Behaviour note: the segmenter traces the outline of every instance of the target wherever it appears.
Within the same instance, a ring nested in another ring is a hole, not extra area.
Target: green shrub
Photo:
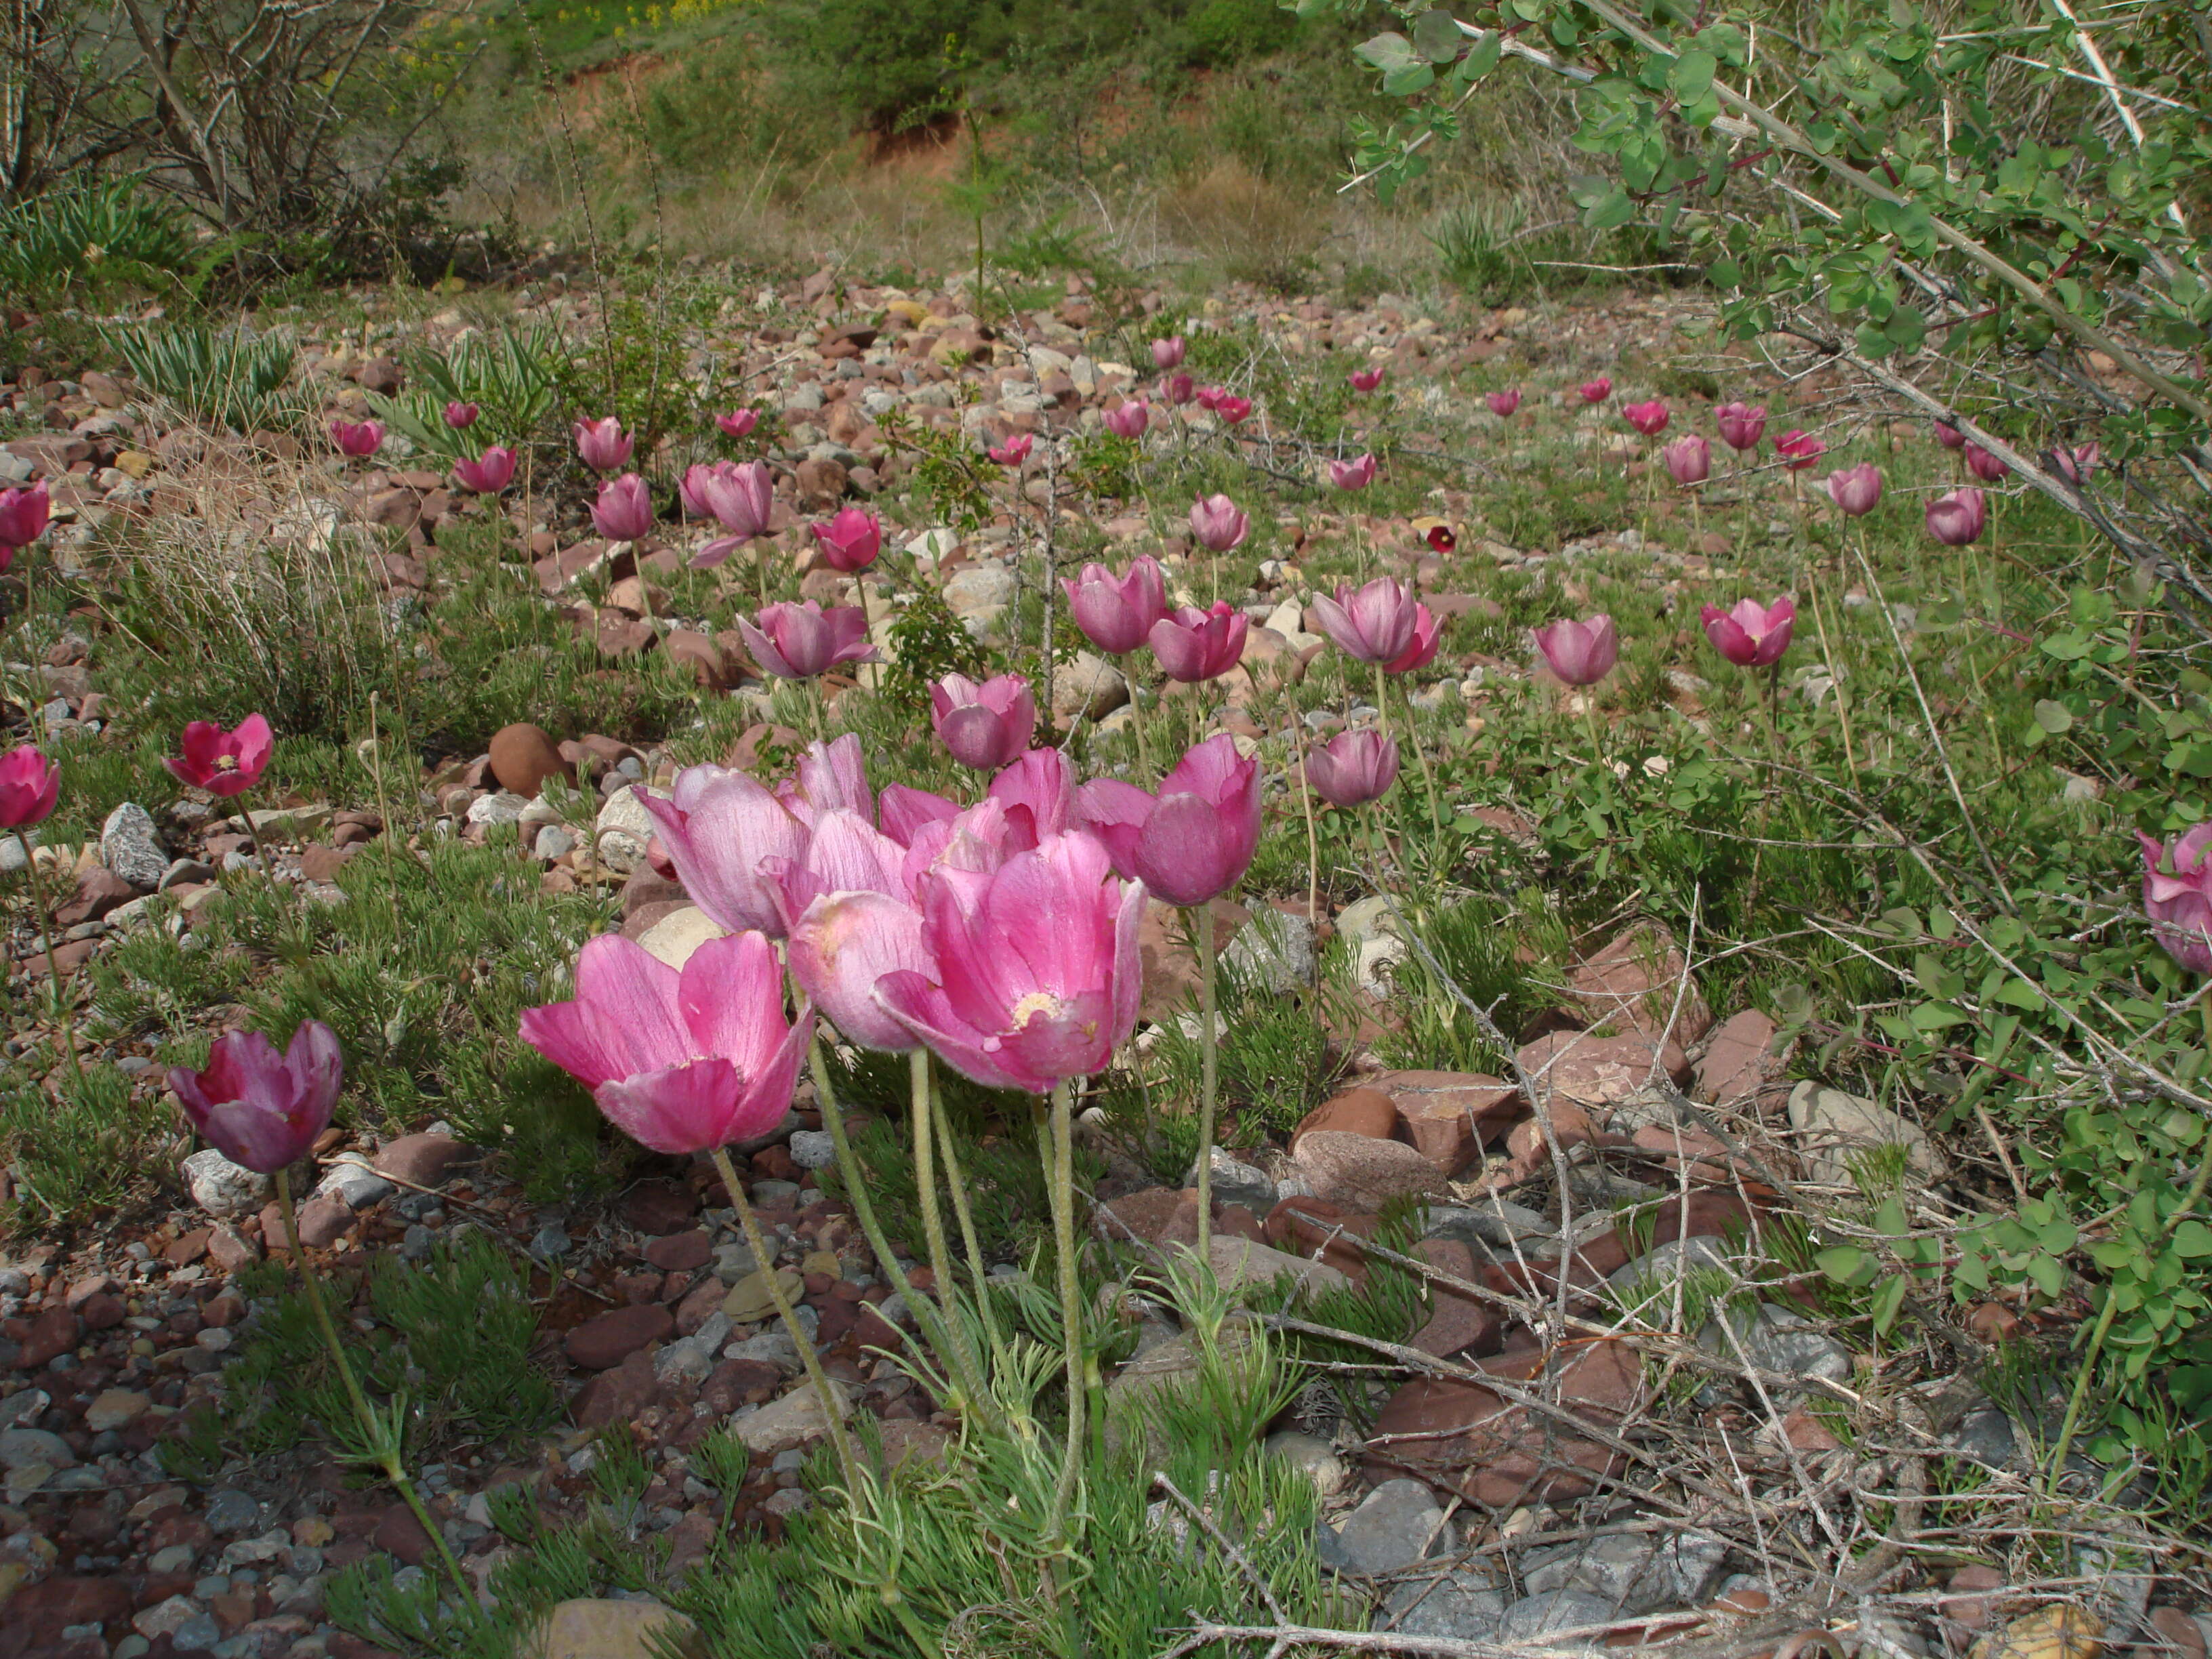
[[[135,179],[61,188],[40,197],[0,209],[0,294],[19,296],[33,304],[47,304],[79,291],[126,284],[158,288],[185,267],[192,250],[182,216],[170,204],[144,193]]]

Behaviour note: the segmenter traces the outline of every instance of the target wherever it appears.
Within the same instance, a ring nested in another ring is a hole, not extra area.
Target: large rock
[[[1352,1281],[1346,1274],[1324,1262],[1295,1256],[1251,1239],[1216,1235],[1209,1243],[1209,1258],[1222,1288],[1232,1291],[1287,1277],[1309,1291],[1350,1288]]]
[[[829,1419],[810,1382],[744,1417],[732,1420],[732,1433],[751,1451],[770,1455],[796,1448],[828,1432]],[[830,1385],[834,1407],[841,1419],[850,1416],[853,1404],[847,1391],[833,1381]]]
[[[1406,1636],[1480,1642],[1493,1641],[1506,1606],[1505,1597],[1478,1568],[1464,1568],[1434,1579],[1422,1575],[1395,1587],[1376,1620],[1375,1629],[1388,1629]]]
[[[994,564],[963,566],[945,580],[941,592],[947,605],[956,616],[963,619],[994,612],[1012,603],[1018,587],[1015,573]]]
[[[275,1190],[271,1177],[233,1163],[215,1148],[205,1148],[185,1158],[181,1169],[192,1200],[212,1216],[230,1218],[257,1212]]]
[[[1428,1322],[1410,1339],[1409,1346],[1438,1358],[1449,1358],[1468,1349],[1494,1346],[1504,1317],[1494,1305],[1431,1282],[1427,1285],[1432,1310]],[[1468,1283],[1479,1282],[1473,1253],[1467,1244],[1454,1240],[1431,1237],[1419,1241],[1413,1252],[1436,1270]]]
[[[1371,1575],[1395,1572],[1413,1566],[1430,1556],[1449,1554],[1455,1547],[1452,1525],[1425,1483],[1410,1479],[1386,1480],[1371,1492],[1344,1520],[1338,1536],[1339,1559],[1353,1571]]]
[[[1591,1025],[1656,1036],[1663,1032],[1683,1047],[1696,1042],[1711,1024],[1711,1012],[1687,972],[1682,955],[1665,929],[1646,922],[1624,931],[1575,968],[1568,977],[1569,994]]]
[[[1398,1109],[1390,1096],[1376,1088],[1362,1086],[1348,1090],[1313,1109],[1293,1128],[1290,1146],[1294,1153],[1304,1137],[1311,1133],[1330,1132],[1354,1133],[1378,1139],[1392,1139],[1398,1125]]]
[[[1695,1067],[1695,1091],[1700,1099],[1723,1106],[1756,1097],[1780,1072],[1781,1062],[1771,1051],[1778,1030],[1772,1019],[1756,1010],[1745,1010],[1731,1017],[1712,1032]]]
[[[674,1335],[676,1321],[673,1312],[664,1305],[652,1304],[617,1309],[595,1316],[570,1329],[564,1340],[564,1350],[572,1362],[583,1369],[601,1370],[611,1368],[652,1342]]]
[[[1309,918],[1263,904],[1252,911],[1249,923],[1237,933],[1223,955],[1223,966],[1245,983],[1260,985],[1270,995],[1279,997],[1312,982],[1315,966],[1315,928]]]
[[[1376,1211],[1395,1198],[1432,1195],[1443,1191],[1444,1182],[1436,1166],[1415,1147],[1352,1132],[1309,1131],[1299,1138],[1292,1159],[1316,1196],[1356,1208]]]
[[[1078,715],[1096,721],[1128,703],[1129,695],[1127,680],[1121,670],[1101,656],[1086,651],[1079,653],[1073,661],[1054,671],[1052,714],[1061,719],[1073,719]]]
[[[1485,1074],[1435,1071],[1405,1071],[1382,1073],[1370,1079],[1369,1087],[1390,1097],[1402,1135],[1446,1176],[1455,1176],[1480,1155],[1485,1145],[1501,1133],[1520,1109],[1518,1086]]]
[[[1925,1182],[1942,1179],[1948,1165],[1923,1129],[1880,1104],[1808,1079],[1799,1083],[1791,1091],[1787,1106],[1790,1125],[1801,1135],[1806,1159],[1814,1180],[1829,1185],[1851,1184],[1851,1159],[1885,1146],[1902,1146],[1908,1169]]]
[[[659,826],[637,798],[635,786],[625,786],[607,798],[595,820],[595,857],[611,871],[628,875],[646,860],[647,850]]]
[[[1678,1084],[1689,1077],[1689,1064],[1680,1044],[1637,1032],[1601,1038],[1581,1031],[1559,1031],[1546,1035],[1518,1049],[1516,1059],[1539,1087],[1549,1089],[1553,1101],[1572,1102],[1601,1117],[1612,1105],[1637,1095],[1661,1070]]]
[[[448,1134],[428,1131],[395,1138],[378,1152],[370,1162],[374,1170],[404,1184],[432,1188],[441,1187],[457,1166],[475,1156],[475,1150],[467,1143]]]
[[[1685,1532],[1669,1534],[1611,1534],[1530,1553],[1523,1558],[1523,1586],[1531,1595],[1560,1590],[1581,1590],[1626,1613],[1644,1613],[1668,1606],[1696,1605],[1705,1601],[1726,1558],[1726,1545],[1709,1534]]]
[[[579,1598],[556,1604],[519,1646],[518,1659],[662,1659],[671,1652],[689,1656],[704,1654],[704,1642],[693,1620],[653,1600]]]
[[[556,775],[573,780],[574,769],[549,733],[532,723],[510,724],[493,734],[489,750],[489,770],[501,789],[530,799],[538,797],[546,779]]]
[[[100,843],[102,861],[108,869],[138,891],[152,890],[159,885],[171,862],[149,813],[137,803],[126,801],[117,806],[104,821]]]

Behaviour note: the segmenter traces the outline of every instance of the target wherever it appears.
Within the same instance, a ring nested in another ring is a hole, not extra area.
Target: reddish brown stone
[[[1127,1244],[1133,1241],[1150,1245],[1195,1244],[1198,1212],[1196,1188],[1173,1189],[1157,1188],[1131,1193],[1094,1209],[1091,1227],[1097,1237],[1108,1242]]]
[[[1299,1195],[1280,1200],[1264,1220],[1264,1240],[1275,1249],[1307,1259],[1316,1259],[1359,1281],[1366,1276],[1367,1257],[1356,1245],[1345,1242],[1344,1233],[1367,1239],[1372,1237],[1378,1222],[1373,1215],[1358,1213],[1317,1196]]]
[[[516,723],[504,726],[493,735],[489,748],[489,769],[501,788],[526,798],[536,799],[547,778],[556,776],[572,779],[574,772],[550,734],[533,724]]]
[[[127,1308],[120,1297],[102,1291],[87,1298],[78,1310],[87,1329],[92,1331],[108,1329],[121,1324],[127,1315]]]
[[[590,1379],[572,1401],[572,1417],[580,1428],[600,1428],[614,1423],[632,1421],[657,1399],[658,1387],[652,1356],[641,1348]]]
[[[1480,1155],[1485,1144],[1499,1135],[1520,1107],[1517,1086],[1483,1074],[1429,1071],[1389,1072],[1372,1079],[1368,1089],[1388,1096],[1396,1109],[1399,1133],[1447,1176],[1454,1176]]]
[[[1450,1358],[1470,1349],[1484,1350],[1493,1345],[1503,1326],[1503,1314],[1489,1303],[1456,1292],[1431,1282],[1427,1285],[1432,1313],[1424,1327],[1410,1339],[1410,1346],[1439,1358]],[[1413,1251],[1437,1270],[1471,1282],[1474,1279],[1474,1265],[1469,1247],[1455,1240],[1424,1239]]]
[[[28,1334],[22,1339],[18,1366],[21,1370],[42,1370],[50,1361],[75,1346],[80,1335],[80,1316],[65,1307],[56,1307],[46,1310],[32,1321]]]
[[[433,1188],[441,1187],[455,1166],[475,1155],[469,1144],[444,1134],[425,1133],[402,1136],[386,1145],[370,1162],[374,1170],[408,1185]]]
[[[118,1577],[61,1576],[22,1587],[9,1601],[6,1612],[7,1624],[27,1632],[57,1634],[66,1626],[100,1624],[119,1640],[127,1631],[135,1607],[126,1581]]]
[[[651,1304],[616,1309],[589,1319],[568,1331],[563,1348],[571,1361],[583,1369],[597,1370],[608,1369],[653,1341],[665,1340],[675,1333],[675,1317],[665,1306]]]
[[[703,1267],[711,1258],[711,1243],[706,1231],[696,1229],[684,1232],[666,1235],[653,1239],[644,1249],[643,1255],[648,1262],[665,1272],[690,1272]]]
[[[1565,1100],[1601,1113],[1644,1088],[1653,1076],[1655,1065],[1678,1083],[1689,1077],[1689,1065],[1680,1046],[1671,1041],[1661,1045],[1650,1036],[1634,1033],[1602,1038],[1576,1031],[1554,1031],[1522,1047],[1516,1056],[1521,1067],[1533,1078],[1537,1087],[1548,1089],[1554,1103]]]
[[[719,1279],[710,1275],[684,1296],[675,1311],[676,1328],[679,1335],[689,1335],[698,1330],[719,1309],[728,1292]]]
[[[700,1208],[699,1196],[688,1186],[668,1181],[640,1182],[623,1195],[619,1210],[625,1223],[638,1232],[656,1237],[678,1232],[688,1227]]]
[[[163,1258],[169,1265],[181,1267],[195,1262],[208,1253],[210,1234],[209,1229],[200,1228],[186,1231],[164,1247]]]
[[[371,1543],[411,1565],[421,1565],[429,1558],[432,1544],[429,1536],[408,1505],[403,1502],[392,1504],[384,1513],[370,1538]]]
[[[701,1404],[719,1416],[726,1415],[741,1405],[765,1403],[781,1391],[783,1377],[781,1370],[771,1362],[739,1358],[720,1361],[701,1389]]]
[[[58,927],[71,927],[105,915],[137,895],[130,884],[102,866],[94,865],[78,876],[73,895],[55,909],[53,920]]]
[[[1376,1087],[1352,1088],[1313,1109],[1294,1127],[1289,1145],[1294,1153],[1305,1135],[1318,1132],[1340,1132],[1382,1139],[1393,1139],[1399,1125],[1399,1109],[1391,1095]]]
[[[1695,1068],[1695,1088],[1698,1097],[1720,1105],[1755,1097],[1762,1089],[1780,1076],[1781,1064],[1771,1050],[1778,1030],[1771,1020],[1756,1010],[1745,1010],[1731,1017],[1712,1033]]]
[[[1676,996],[1686,976],[1685,960],[1665,929],[1647,922],[1624,931],[1571,971],[1568,992],[1591,1025],[1656,1036],[1664,1032],[1680,1046],[1696,1042],[1711,1024],[1711,1015],[1692,981]]]

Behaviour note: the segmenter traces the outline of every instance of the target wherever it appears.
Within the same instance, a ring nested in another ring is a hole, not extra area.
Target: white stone
[[[102,860],[112,872],[141,890],[152,890],[159,884],[170,862],[150,816],[143,807],[125,800],[107,816],[103,826],[100,843]]]
[[[827,1432],[828,1419],[811,1383],[807,1383],[747,1416],[732,1420],[732,1433],[752,1451],[771,1455],[797,1447]],[[852,1404],[848,1392],[835,1382],[829,1383],[834,1407],[841,1419],[851,1414]]]
[[[466,813],[467,822],[472,825],[486,827],[519,823],[524,809],[529,803],[521,796],[504,790],[479,797],[471,804]]]
[[[1073,661],[1057,670],[1054,678],[1053,713],[1060,718],[1073,718],[1079,712],[1094,721],[1124,706],[1128,701],[1127,681],[1119,668],[1095,653],[1079,652]]]
[[[639,937],[638,943],[647,952],[672,968],[681,969],[700,946],[709,940],[726,936],[726,931],[696,906],[688,906],[665,915]]]
[[[1788,1099],[1790,1126],[1805,1138],[1804,1151],[1814,1180],[1831,1185],[1851,1185],[1850,1155],[1883,1146],[1903,1146],[1910,1170],[1925,1181],[1941,1181],[1948,1171],[1946,1163],[1924,1131],[1917,1125],[1874,1102],[1808,1079],[1797,1083]]]
[[[271,1177],[232,1163],[215,1148],[205,1148],[184,1159],[181,1170],[194,1201],[210,1214],[218,1217],[231,1217],[258,1211],[274,1192]]]
[[[644,860],[647,845],[657,830],[658,823],[640,802],[634,786],[625,786],[611,795],[601,807],[595,822],[596,857],[615,873],[630,874]]]

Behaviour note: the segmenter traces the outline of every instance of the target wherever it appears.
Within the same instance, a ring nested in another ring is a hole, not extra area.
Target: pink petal
[[[684,1155],[721,1146],[733,1138],[729,1127],[741,1101],[741,1082],[737,1068],[726,1059],[710,1057],[610,1081],[593,1092],[602,1113],[621,1130],[649,1149],[672,1155]]]

